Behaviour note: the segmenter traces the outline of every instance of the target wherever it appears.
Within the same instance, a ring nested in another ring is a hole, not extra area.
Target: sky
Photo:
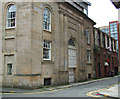
[[[109,25],[109,22],[118,20],[118,11],[115,7],[110,0],[88,0],[91,4],[92,5],[88,7],[88,17],[90,17],[93,21],[97,22],[96,23],[95,27],[105,26]]]

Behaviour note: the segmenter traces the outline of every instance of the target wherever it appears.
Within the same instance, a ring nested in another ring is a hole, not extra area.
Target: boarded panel
[[[69,83],[75,82],[74,81],[74,69],[70,69],[69,72]]]
[[[69,49],[68,53],[69,57],[69,61],[68,59],[69,64],[69,68],[76,68],[76,50],[70,49]]]

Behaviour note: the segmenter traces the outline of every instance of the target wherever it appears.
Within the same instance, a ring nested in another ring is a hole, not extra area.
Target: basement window
[[[91,74],[88,74],[88,79],[91,79]]]
[[[7,66],[7,75],[12,75],[12,63],[8,63]]]
[[[52,85],[51,84],[51,78],[44,78],[44,86]]]

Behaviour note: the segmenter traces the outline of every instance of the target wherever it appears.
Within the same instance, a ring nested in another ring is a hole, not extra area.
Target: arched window
[[[9,5],[7,9],[7,23],[6,25],[9,29],[11,27],[15,27],[15,23],[16,15],[16,6],[12,4],[13,5]]]
[[[44,12],[43,21],[43,25],[45,30],[51,31],[51,12],[49,8],[47,7],[45,7]]]
[[[73,46],[75,46],[75,42],[74,39],[71,38],[70,40],[69,38],[68,45]]]

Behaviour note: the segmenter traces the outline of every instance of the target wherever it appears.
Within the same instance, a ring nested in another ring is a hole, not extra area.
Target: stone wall
[[[1,14],[0,19],[0,87],[2,84],[2,71],[3,73],[2,68],[2,3],[0,1],[0,16]]]

